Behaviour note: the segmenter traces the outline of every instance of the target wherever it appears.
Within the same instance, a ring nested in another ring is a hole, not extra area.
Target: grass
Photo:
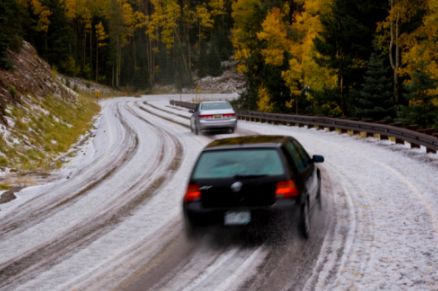
[[[80,136],[86,133],[91,127],[94,116],[99,112],[100,108],[96,101],[96,99],[85,95],[81,95],[75,100],[65,100],[57,97],[51,96],[41,99],[30,97],[29,102],[25,102],[21,105],[10,106],[12,118],[15,122],[15,126],[9,128],[12,137],[20,141],[19,145],[12,143],[12,139],[5,141],[3,136],[0,140],[0,151],[6,156],[0,156],[0,167],[6,167],[11,168],[20,172],[35,171],[48,171],[62,166],[62,163],[56,159],[59,155],[69,150],[73,144],[77,142]]]
[[[1,184],[0,182],[0,191],[6,190],[10,189],[10,186],[5,184]]]

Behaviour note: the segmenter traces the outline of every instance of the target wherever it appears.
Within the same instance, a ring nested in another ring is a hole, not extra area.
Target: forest
[[[1,0],[0,5],[0,68],[12,69],[6,51],[18,49],[23,39],[35,46],[39,54],[49,62],[54,70],[69,75],[97,81],[117,88],[123,87],[147,91],[157,85],[172,85],[179,91],[193,86],[195,80],[208,75],[215,76],[222,74],[221,61],[232,60],[237,62],[237,70],[246,77],[246,89],[239,101],[239,107],[269,112],[282,112],[355,118],[370,121],[418,125],[422,128],[438,128],[438,0],[256,0]]]

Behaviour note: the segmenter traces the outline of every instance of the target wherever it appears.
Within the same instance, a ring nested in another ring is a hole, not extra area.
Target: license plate
[[[251,220],[251,215],[250,211],[226,211],[224,217],[224,224],[227,225],[244,225],[248,224]]]
[[[220,115],[214,115],[214,118],[217,119],[224,117],[223,116],[219,114]]]

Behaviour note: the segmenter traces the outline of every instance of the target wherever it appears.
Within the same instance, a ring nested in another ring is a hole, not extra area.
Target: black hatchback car
[[[278,210],[294,211],[296,209],[300,210],[298,225],[301,233],[305,238],[309,237],[311,225],[310,221],[311,211],[315,202],[321,203],[321,172],[314,164],[325,161],[323,156],[315,155],[311,157],[297,140],[289,136],[275,136],[259,135],[228,138],[214,141],[208,145],[200,154],[191,174],[186,192],[183,199],[183,210],[186,233],[190,235],[196,233],[200,226],[215,222],[227,225],[248,225],[259,216],[266,216]]]

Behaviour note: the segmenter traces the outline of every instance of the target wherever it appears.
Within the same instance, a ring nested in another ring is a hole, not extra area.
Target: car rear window
[[[232,106],[227,102],[217,102],[215,103],[205,103],[201,104],[201,110],[215,110],[228,109],[232,109]]]
[[[192,177],[194,179],[225,178],[229,178],[237,176],[247,177],[256,176],[275,176],[284,174],[284,169],[281,159],[277,150],[273,149],[245,149],[242,150],[207,151],[202,154],[197,164]]]

